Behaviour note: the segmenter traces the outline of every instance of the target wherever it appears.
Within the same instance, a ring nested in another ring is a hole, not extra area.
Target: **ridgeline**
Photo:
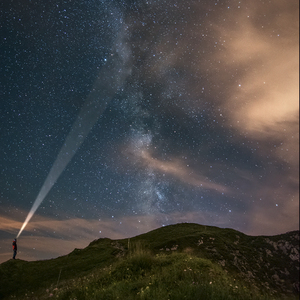
[[[113,240],[106,238],[93,241],[85,249],[76,249],[69,254],[54,259],[29,262],[17,259],[5,262],[0,265],[0,299],[99,299],[147,299],[151,300],[196,299],[250,299],[299,299],[299,231],[295,231],[273,236],[249,236],[235,230],[187,223],[166,226],[129,239]]]

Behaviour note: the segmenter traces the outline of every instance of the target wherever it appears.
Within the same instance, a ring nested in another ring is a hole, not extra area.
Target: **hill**
[[[76,249],[68,255],[49,260],[29,262],[20,260],[10,260],[0,265],[0,299],[46,299],[53,297],[57,299],[241,299],[299,299],[299,230],[275,236],[249,236],[235,230],[195,224],[185,223],[163,227],[135,237],[130,239],[112,240],[106,238],[93,241],[85,249]]]

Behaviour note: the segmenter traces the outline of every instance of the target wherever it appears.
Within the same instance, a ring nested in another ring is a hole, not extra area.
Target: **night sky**
[[[61,174],[18,239],[18,258],[28,260],[52,258],[69,253],[75,248],[82,248],[100,237],[127,238],[170,224],[189,222],[235,229],[251,235],[273,235],[299,229],[299,0],[293,0],[224,0],[116,1],[111,0],[59,1],[12,1],[0,2],[1,24],[0,79],[0,263],[12,257],[11,243],[19,231],[60,152],[66,152],[60,162]],[[69,149],[61,148],[69,142]]]

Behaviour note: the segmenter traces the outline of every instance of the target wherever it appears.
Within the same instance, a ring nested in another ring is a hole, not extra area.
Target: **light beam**
[[[107,64],[103,66],[97,79],[85,103],[72,127],[70,132],[65,141],[41,189],[16,238],[18,238],[38,208],[63,171],[85,139],[89,132],[98,120],[115,94],[123,84],[130,73],[130,51],[124,39],[125,35],[124,27],[118,36],[116,46],[113,52],[108,60]]]

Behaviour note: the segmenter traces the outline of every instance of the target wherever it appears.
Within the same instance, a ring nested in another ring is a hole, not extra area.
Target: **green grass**
[[[180,299],[246,299],[276,299],[268,295],[259,293],[252,290],[251,287],[239,282],[230,276],[219,266],[206,259],[201,258],[184,253],[161,254],[154,256],[148,253],[143,253],[139,252],[136,254],[132,254],[125,259],[122,259],[107,268],[98,270],[89,275],[79,279],[62,282],[56,290],[54,286],[48,291],[57,299],[154,299],[168,299],[173,300]]]
[[[0,265],[0,299],[145,299],[163,300],[184,299],[247,299],[299,299],[299,295],[293,289],[293,283],[299,281],[299,274],[296,274],[297,262],[290,259],[288,251],[285,255],[282,250],[272,251],[272,256],[267,255],[265,250],[271,247],[263,237],[251,237],[231,229],[223,229],[193,224],[179,224],[161,228],[133,238],[114,241],[107,239],[101,239],[93,242],[86,248],[81,250],[76,249],[68,255],[54,259],[42,261],[30,262],[18,260],[10,260]],[[276,241],[284,240],[297,248],[297,241],[293,239],[299,232],[267,238]],[[285,269],[289,269],[289,275],[285,275],[284,279],[277,283],[272,277],[274,273],[278,274]],[[248,272],[256,276],[248,276]]]

